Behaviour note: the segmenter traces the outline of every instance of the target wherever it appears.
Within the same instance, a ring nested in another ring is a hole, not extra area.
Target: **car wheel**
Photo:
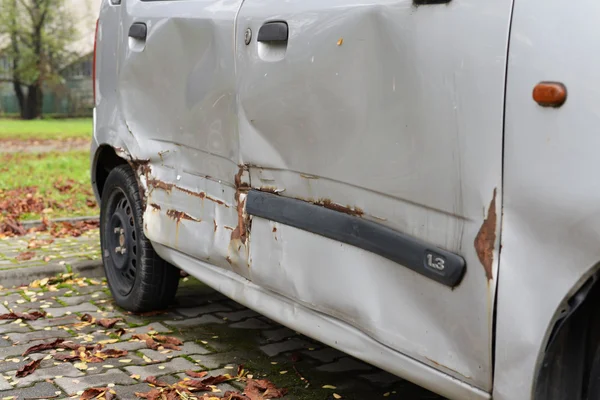
[[[143,207],[135,174],[128,165],[122,165],[113,169],[107,177],[102,194],[100,218],[100,232],[103,264],[109,287],[117,305],[127,310],[136,312],[147,311],[166,307],[174,298],[179,280],[179,270],[158,256],[143,231]]]

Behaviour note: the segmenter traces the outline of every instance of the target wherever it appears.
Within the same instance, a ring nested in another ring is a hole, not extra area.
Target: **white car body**
[[[559,319],[570,312],[569,300],[597,270],[600,253],[600,181],[595,177],[600,97],[597,56],[600,3],[588,0],[576,5],[557,0],[459,0],[414,2],[410,0],[195,0],[177,1],[103,0],[97,34],[92,178],[99,197],[103,183],[98,164],[108,170],[116,155],[136,168],[145,197],[144,231],[160,256],[235,300],[287,326],[452,399],[487,399],[514,400],[534,398],[551,332]],[[457,284],[445,284],[379,253],[318,231],[327,227],[303,228],[247,209],[248,194],[294,207],[297,201],[412,238],[434,250],[424,255],[424,268],[443,268],[447,257],[457,256],[466,265]],[[561,82],[569,96],[561,107],[542,107],[532,99],[532,89],[542,81]],[[260,27],[269,22],[286,22],[289,36],[258,41]],[[145,24],[145,34],[130,31],[133,24]]]

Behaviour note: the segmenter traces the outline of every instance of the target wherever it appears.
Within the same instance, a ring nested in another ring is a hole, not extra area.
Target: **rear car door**
[[[345,322],[391,348],[488,392],[492,384],[492,338],[501,202],[503,106],[506,56],[511,0],[447,1],[375,0],[245,0],[237,17],[236,64],[241,159],[249,168],[251,187],[245,208],[252,216],[249,279],[301,304]],[[362,221],[339,226],[321,221],[311,209],[305,213],[297,211],[310,202]],[[378,364],[378,355],[364,355],[359,348],[344,350]],[[463,278],[444,276],[461,268],[461,259],[467,271]],[[364,245],[373,232],[385,232]],[[335,346],[335,338],[319,338]]]
[[[237,273],[244,274],[245,268],[228,262],[239,253],[244,260],[245,246],[232,244],[231,235],[238,223],[234,182],[239,162],[235,93],[234,46],[235,17],[243,0],[189,0],[185,1],[157,0],[123,0],[121,7],[121,52],[118,81],[119,110],[132,138],[129,151],[139,157],[133,162],[142,165],[141,177],[147,187],[144,231],[150,240],[226,269],[238,268]]]

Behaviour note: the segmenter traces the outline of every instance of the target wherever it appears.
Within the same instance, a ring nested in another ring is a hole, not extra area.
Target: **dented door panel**
[[[144,230],[149,239],[242,275],[247,275],[247,246],[232,235],[238,223],[235,177],[239,170],[239,158],[235,96],[235,75],[233,54],[234,20],[242,0],[230,1],[198,0],[187,2],[127,0],[121,6],[121,21],[124,31],[120,37],[122,53],[117,78],[118,94],[117,111],[127,131],[121,135],[129,139],[122,151],[137,169],[144,192],[146,208]],[[127,36],[128,28],[134,23],[145,23],[148,32],[145,42]]]
[[[296,1],[245,0],[238,17],[236,49],[240,152],[244,163],[249,166],[252,188],[322,205],[369,220],[462,256],[466,260],[467,272],[461,284],[453,290],[371,252],[259,217],[252,217],[250,248],[250,279],[257,284],[356,327],[379,342],[473,386],[489,391],[492,383],[491,350],[501,194],[502,116],[506,51],[511,1],[455,1],[442,5],[414,6],[411,0],[389,0],[364,2],[300,0]],[[285,21],[289,28],[288,44],[244,43],[244,33],[249,28],[255,36],[264,22]]]

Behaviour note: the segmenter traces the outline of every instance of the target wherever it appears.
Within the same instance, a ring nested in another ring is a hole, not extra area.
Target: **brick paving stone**
[[[316,369],[320,371],[327,372],[341,372],[356,371],[373,370],[373,367],[367,364],[350,357],[344,357],[334,362],[317,367]]]
[[[148,349],[143,349],[139,351],[148,357],[153,360],[164,361],[168,359],[177,357],[181,355],[200,354],[202,355],[210,353],[211,351],[198,344],[193,342],[185,342],[183,346],[180,346],[181,350],[179,351],[172,350],[167,353],[163,353],[159,351]]]
[[[318,360],[325,363],[329,363],[335,360],[346,356],[346,354],[334,348],[327,347],[322,349],[310,351],[303,351],[302,353],[308,356]]]
[[[1,324],[0,327],[0,334],[4,335],[7,333],[15,333],[30,332],[31,330],[28,325],[24,322],[18,323],[12,322],[8,322],[10,323]]]
[[[32,328],[37,329],[48,327],[57,326],[70,326],[78,322],[79,322],[79,317],[72,313],[73,314],[63,316],[58,318],[53,317],[45,318],[41,318],[37,320],[33,321],[28,321],[28,323]]]
[[[298,335],[296,332],[288,328],[283,327],[278,329],[265,330],[260,333],[265,338],[267,342],[277,342],[287,338],[290,338]]]
[[[26,360],[21,357],[15,357],[15,361],[17,358],[19,361],[14,363],[12,358],[2,361],[0,361],[0,373],[4,373],[4,372],[16,370],[23,366],[31,361],[30,359],[26,359]]]
[[[11,341],[16,344],[22,344],[29,343],[33,341],[44,341],[50,338],[61,338],[72,337],[69,333],[65,331],[50,331],[42,330],[38,331],[23,333],[8,333],[7,335]],[[38,343],[34,343],[30,345],[37,344]]]
[[[37,370],[32,374],[22,378],[16,378],[18,382],[16,387],[24,387],[29,385],[34,382],[43,381],[47,379],[53,379],[57,376],[72,377],[70,378],[78,377],[84,375],[81,371],[77,369],[70,363],[64,363],[59,365],[48,368],[41,368]],[[15,371],[14,371],[9,375],[14,376]]]
[[[171,329],[158,322],[152,322],[145,326],[130,328],[126,327],[127,332],[121,336],[121,340],[129,340],[135,334],[147,334],[151,332],[164,333],[169,333],[173,331]]]
[[[95,311],[99,308],[90,303],[83,303],[76,306],[68,307],[52,308],[48,308],[44,310],[53,317],[59,317],[64,316],[67,311],[74,313],[87,313]]]
[[[55,383],[66,392],[70,395],[72,395],[91,387],[104,387],[111,383],[122,385],[125,385],[137,383],[134,379],[130,378],[129,375],[118,369],[112,369],[100,374],[90,375],[77,378],[78,383],[73,382],[73,378],[64,377],[55,380]]]
[[[51,383],[47,382],[40,382],[28,388],[21,388],[12,390],[2,391],[1,394],[2,398],[9,397],[15,397],[15,399],[36,399],[53,398],[56,396],[58,391],[60,397],[60,389],[55,386]],[[3,386],[0,382],[0,390],[3,390]]]
[[[389,386],[401,381],[401,378],[395,375],[388,373],[384,371],[380,371],[370,374],[360,375],[361,378],[363,378],[376,385],[383,386]]]
[[[148,363],[143,359],[134,353],[130,353],[120,358],[110,358],[100,363],[92,363],[88,364],[88,368],[86,371],[88,375],[95,374],[100,374],[113,369],[121,369],[125,367],[132,366],[142,366]],[[130,361],[128,362],[121,362],[123,361]]]
[[[232,324],[230,326],[231,328],[240,329],[258,329],[256,330],[264,329],[268,329],[274,327],[258,319],[254,318],[251,318],[246,320]]]
[[[176,311],[180,314],[186,317],[196,317],[205,314],[209,314],[219,312],[228,312],[233,310],[224,304],[220,303],[213,303],[205,305],[189,308],[183,307],[177,308]]]
[[[272,357],[281,353],[289,351],[305,349],[312,347],[311,344],[306,341],[299,339],[294,338],[294,339],[284,341],[276,343],[260,346],[260,349],[266,354],[271,357]]]
[[[144,379],[149,376],[157,376],[171,374],[191,369],[197,368],[198,367],[186,359],[179,357],[163,363],[144,366],[142,367],[137,366],[125,367],[125,370],[130,374],[140,375],[141,379]]]
[[[7,379],[2,376],[0,378],[0,391],[12,389],[12,384],[11,386]]]
[[[72,306],[77,305],[94,300],[89,296],[72,296],[70,297],[58,297],[58,301],[59,300],[67,306]],[[104,297],[105,296],[107,295],[103,293]]]
[[[26,350],[33,345],[31,344],[24,344],[22,345],[17,345],[9,347],[6,347],[0,348],[0,360],[3,360],[12,356],[20,356]]]
[[[127,341],[123,342],[113,343],[105,345],[106,350],[107,349],[115,349],[131,351],[136,351],[141,349],[145,349],[147,347],[144,341]]]
[[[223,367],[227,365],[236,365],[243,364],[250,356],[238,351],[231,351],[233,352],[217,353],[213,354],[197,355],[189,355],[189,357],[202,367],[208,370],[212,370],[217,369]],[[233,370],[233,374],[237,371]],[[232,373],[230,370],[228,373]]]
[[[209,314],[210,315],[204,315],[200,317],[183,319],[184,320],[178,320],[164,321],[165,324],[173,326],[180,329],[194,328],[200,325],[215,324],[223,324],[225,321],[214,316]]]
[[[249,318],[257,317],[261,315],[252,310],[248,309],[243,309],[245,310],[225,313],[221,312],[216,314],[222,318],[226,318],[227,320],[232,322],[236,322]]]
[[[0,338],[0,347],[11,346],[12,346],[12,342],[10,342],[10,341],[3,338]]]

